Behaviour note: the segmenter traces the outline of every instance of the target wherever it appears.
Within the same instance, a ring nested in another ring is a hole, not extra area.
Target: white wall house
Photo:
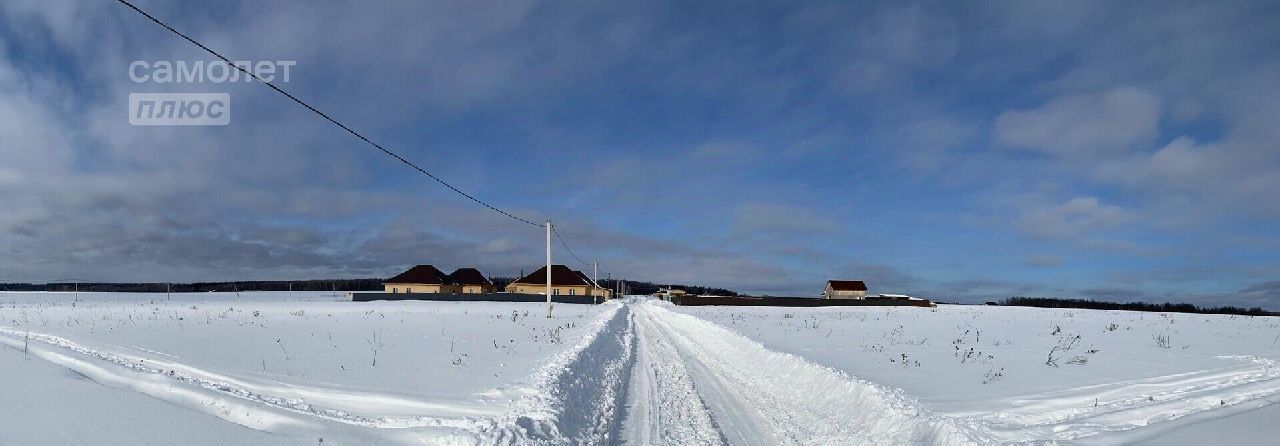
[[[867,288],[863,281],[847,280],[828,280],[821,296],[825,299],[865,299]]]

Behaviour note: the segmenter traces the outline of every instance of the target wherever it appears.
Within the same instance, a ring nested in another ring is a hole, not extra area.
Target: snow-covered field
[[[386,441],[439,443],[456,440],[467,442],[506,434],[508,419],[543,420],[558,416],[564,402],[548,392],[572,387],[561,374],[616,315],[621,305],[556,305],[554,319],[545,318],[545,305],[521,303],[350,302],[329,293],[240,293],[174,294],[171,301],[163,294],[80,293],[77,302],[70,293],[0,293],[0,389],[6,396],[2,405],[16,412],[19,428],[0,429],[0,444],[66,444],[45,436],[48,431],[66,429],[72,418],[59,415],[79,400],[46,399],[38,393],[18,393],[12,382],[41,384],[88,379],[116,390],[89,401],[106,420],[116,411],[174,411],[183,406],[251,429],[289,436],[301,445],[347,439],[351,443]],[[84,429],[79,443],[101,444],[97,429]],[[155,405],[132,397],[141,392],[173,405]],[[209,439],[208,444],[225,444],[225,435]],[[49,363],[63,368],[64,373],[51,373]],[[133,428],[151,429],[150,422]]]
[[[803,308],[679,307],[638,297],[602,305],[556,305],[554,318],[547,320],[543,304],[467,302],[349,302],[330,293],[173,294],[71,293],[0,293],[0,421],[0,444],[991,444],[995,443],[1172,444],[1210,438],[1221,444],[1261,444],[1280,437],[1280,367],[1280,318],[955,306],[928,308]]]
[[[1280,402],[1280,341],[1280,318],[1214,315],[943,305],[934,310],[913,308],[812,308],[672,307],[675,311],[711,321],[760,343],[763,348],[793,355],[856,379],[897,389],[936,416],[958,423],[984,442],[1069,442],[1081,444],[1124,444],[1160,437],[1158,444],[1170,444],[1179,429],[1194,424],[1211,427],[1216,419],[1268,407],[1263,413],[1275,414]],[[1215,437],[1223,444],[1261,444],[1280,438],[1280,427],[1274,422],[1226,429]]]

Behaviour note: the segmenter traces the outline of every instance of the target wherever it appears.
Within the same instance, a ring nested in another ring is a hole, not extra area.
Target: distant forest
[[[1231,306],[1213,307],[1200,307],[1190,304],[1161,303],[1161,304],[1140,302],[1120,303],[1080,299],[1067,299],[1043,297],[1011,297],[1001,302],[1001,305],[1049,308],[1073,308],[1103,310],[1115,310],[1157,312],[1166,312],[1208,314],[1225,314],[1259,316],[1280,316],[1280,312],[1272,312],[1266,311],[1259,307],[1243,308]]]
[[[628,280],[624,280],[628,294],[652,294],[656,292],[661,288],[669,288],[679,289],[691,294],[728,296],[740,296],[738,292],[731,290],[720,288],[674,284],[672,285],[662,285],[649,282]],[[618,280],[602,280],[598,283],[605,288],[614,289],[614,285]]]
[[[0,283],[0,291],[36,291],[69,292],[78,290],[84,292],[128,292],[141,293],[192,292],[280,291],[383,291],[382,278],[368,278],[366,279],[341,279],[282,281],[249,281],[182,283],[82,283],[66,282],[42,284],[20,283]],[[652,294],[660,288],[668,286],[641,281],[623,280],[629,294]],[[739,296],[737,292],[725,289],[698,286],[672,285],[675,289],[681,289],[692,294],[706,294],[730,296]],[[512,277],[493,277],[489,279],[501,290],[508,284],[518,278]],[[619,280],[600,280],[598,284],[608,289],[614,289]]]
[[[661,285],[649,282],[629,280],[607,279],[600,279],[597,284],[607,289],[615,290],[619,281],[626,285],[627,294],[653,294],[661,288],[671,287],[676,289],[680,289],[692,294],[704,294],[730,296],[740,296],[736,291],[719,288],[683,285]],[[491,277],[490,280],[501,290],[508,284],[519,278],[513,277]]]
[[[176,292],[225,292],[248,291],[332,291],[382,291],[382,278],[358,279],[307,280],[291,281],[246,281],[224,282],[174,283],[58,283],[41,284],[19,283],[0,283],[0,291],[53,291],[112,292],[163,293],[167,291]]]

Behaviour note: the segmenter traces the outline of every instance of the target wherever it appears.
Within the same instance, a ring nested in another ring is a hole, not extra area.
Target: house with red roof
[[[864,282],[859,280],[828,280],[821,296],[825,299],[865,299],[867,288]]]

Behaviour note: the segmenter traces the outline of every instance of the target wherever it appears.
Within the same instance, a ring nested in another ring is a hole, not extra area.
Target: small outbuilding
[[[384,282],[384,292],[389,293],[459,293],[459,288],[450,277],[432,265],[416,265],[404,272],[391,278]]]
[[[821,296],[825,299],[865,299],[867,288],[864,282],[859,280],[828,280]]]
[[[879,294],[875,296],[868,297],[868,299],[896,300],[909,300],[916,299],[908,295],[898,294]]]

